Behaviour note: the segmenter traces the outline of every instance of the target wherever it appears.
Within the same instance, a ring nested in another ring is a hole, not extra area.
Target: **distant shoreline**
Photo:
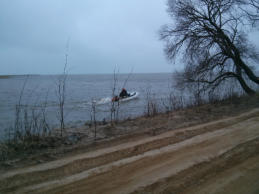
[[[0,79],[7,79],[13,77],[10,75],[0,75]]]
[[[19,74],[15,75],[0,75],[0,79],[7,79],[15,77],[20,77],[33,76],[42,76],[39,74],[25,74],[17,75]]]
[[[30,76],[54,76],[63,75],[61,74],[11,74],[9,75],[0,75],[0,79],[3,78],[19,77]],[[131,73],[126,73],[122,72],[124,73],[118,73],[118,75],[122,75],[135,74],[145,74],[143,75],[148,74],[170,74],[173,72],[162,72],[142,73],[143,72],[139,73],[140,72],[134,73],[135,72]],[[74,76],[74,75],[78,76],[77,75],[81,76],[79,75],[113,75],[113,73],[84,73],[86,74],[82,73],[82,74],[73,73],[71,74],[66,74],[70,76],[70,75]]]

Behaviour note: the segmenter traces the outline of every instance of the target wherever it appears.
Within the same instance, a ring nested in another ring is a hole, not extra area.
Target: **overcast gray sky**
[[[68,60],[69,62],[69,73],[112,73],[116,64],[121,73],[129,73],[133,67],[135,73],[142,72],[171,72],[173,67],[166,59],[163,52],[163,43],[159,39],[158,32],[161,26],[169,22],[169,18],[166,12],[166,0],[67,0],[0,0],[0,62],[1,66],[0,70],[0,74],[54,74],[61,73],[64,65],[66,45],[68,39],[70,39]]]

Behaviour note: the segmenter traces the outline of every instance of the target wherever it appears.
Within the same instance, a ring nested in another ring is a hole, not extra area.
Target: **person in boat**
[[[129,95],[126,90],[127,89],[123,88],[122,91],[121,91],[119,96],[121,97],[119,98],[124,98],[129,96]]]

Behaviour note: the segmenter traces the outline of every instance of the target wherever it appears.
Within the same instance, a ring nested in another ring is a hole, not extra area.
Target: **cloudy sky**
[[[161,26],[169,22],[169,18],[166,12],[166,0],[84,0],[0,0],[0,62],[1,66],[0,70],[0,74],[54,74],[61,73],[64,65],[66,49],[66,45],[69,39],[68,64],[68,69],[69,73],[79,74],[92,73],[112,73],[116,65],[121,73],[129,73],[133,67],[135,73],[144,72],[171,72],[174,67],[166,59],[163,52],[163,43],[159,39],[158,32]]]

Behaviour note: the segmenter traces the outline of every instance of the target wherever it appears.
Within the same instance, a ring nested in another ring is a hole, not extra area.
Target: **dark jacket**
[[[129,96],[128,95],[127,91],[124,89],[123,89],[120,94],[119,96],[122,98],[125,97]]]

